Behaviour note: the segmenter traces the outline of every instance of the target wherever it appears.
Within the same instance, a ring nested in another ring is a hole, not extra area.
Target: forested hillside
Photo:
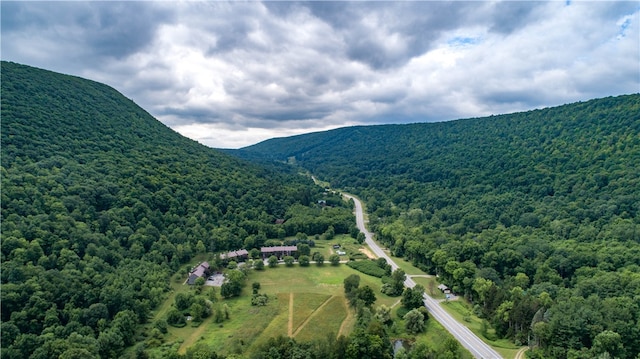
[[[341,128],[337,130],[266,141],[234,152],[240,156],[296,163],[337,188],[343,188],[359,195],[366,201],[377,238],[390,248],[394,255],[405,257],[428,272],[439,274],[442,281],[474,303],[475,312],[495,328],[496,334],[533,347],[531,358],[639,358],[640,351],[640,95],[633,94],[520,113],[440,123]]]
[[[317,211],[314,206],[323,191],[308,179],[274,167],[266,169],[205,147],[170,130],[132,102],[107,85],[13,63],[2,62],[1,92],[2,144],[1,348],[3,358],[118,358],[123,349],[137,341],[136,328],[147,320],[151,311],[166,297],[170,275],[186,266],[195,254],[259,247],[269,238],[281,238],[301,232],[311,235],[325,232],[332,224],[337,233],[346,233],[355,225],[351,210]],[[287,219],[286,225],[274,225],[275,219]]]

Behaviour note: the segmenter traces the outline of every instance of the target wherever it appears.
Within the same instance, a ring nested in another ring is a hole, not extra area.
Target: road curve
[[[494,350],[479,338],[466,327],[458,322],[441,307],[437,301],[426,294],[423,294],[424,299],[424,303],[430,314],[435,319],[459,341],[475,358],[482,359],[502,359],[501,355]],[[379,257],[385,258],[394,270],[398,269],[397,264],[374,242],[372,233],[368,231],[365,226],[363,209],[360,201],[352,195],[343,193],[345,197],[354,201],[356,221],[358,229],[365,234],[367,244],[375,254]],[[417,284],[408,276],[404,283],[408,288],[412,288]]]

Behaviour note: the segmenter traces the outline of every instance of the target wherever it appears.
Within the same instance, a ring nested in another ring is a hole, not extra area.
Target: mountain
[[[394,255],[403,257],[428,272],[439,275],[441,280],[473,303],[475,313],[490,324],[495,336],[509,338],[518,343],[526,343],[530,337],[534,358],[597,357],[605,352],[612,356],[635,358],[640,352],[640,188],[640,94],[631,94],[518,113],[438,123],[349,127],[329,131],[269,140],[232,152],[238,156],[254,160],[286,162],[304,168],[334,187],[348,190],[361,196],[367,202],[372,230]],[[610,348],[602,343],[612,338]]]
[[[332,224],[337,233],[349,232],[354,223],[350,208],[338,208],[315,215],[317,200],[326,194],[311,181],[282,166],[262,167],[203,146],[172,131],[112,88],[96,82],[9,62],[1,62],[1,141],[2,209],[1,284],[2,358],[103,358],[120,357],[123,349],[140,341],[138,326],[147,321],[151,311],[167,297],[170,275],[187,270],[194,257],[205,258],[212,252],[258,248],[268,239],[281,238],[301,232],[311,235],[325,232]],[[286,225],[275,225],[275,219],[287,219]]]

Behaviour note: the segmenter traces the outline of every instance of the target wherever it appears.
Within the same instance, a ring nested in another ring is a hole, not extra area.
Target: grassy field
[[[435,277],[413,277],[413,279],[416,283],[421,285],[424,287],[427,294],[436,299],[445,299],[445,294],[437,288],[438,283]]]
[[[381,280],[356,271],[343,264],[334,267],[326,263],[322,266],[301,267],[297,264],[292,267],[279,266],[261,271],[251,271],[241,297],[221,301],[229,307],[230,319],[216,324],[211,316],[197,326],[189,323],[183,328],[169,327],[163,343],[156,351],[161,354],[163,348],[179,348],[179,353],[185,353],[187,348],[198,342],[203,342],[215,348],[218,353],[223,355],[238,354],[247,357],[270,338],[280,336],[290,336],[302,341],[311,340],[319,335],[348,335],[354,327],[355,317],[344,296],[343,279],[354,273],[361,277],[360,286],[368,285],[375,291],[377,299],[373,307],[383,305],[393,307],[400,297],[389,297],[380,292]],[[466,325],[481,337],[481,320],[471,315],[470,309],[463,301],[442,304],[458,320]],[[450,335],[434,320],[430,320],[425,333],[414,339],[418,342],[425,342],[437,349]],[[173,302],[176,294],[182,291],[193,290],[183,283],[182,276],[177,274],[171,281],[172,290],[167,299],[155,312],[153,321],[165,317]],[[250,306],[252,282],[260,282],[260,292],[269,295],[269,304],[263,307]],[[506,358],[514,358],[518,348],[506,341],[488,341]],[[411,337],[404,332],[404,324],[401,318],[397,320],[392,337],[403,338]],[[428,289],[436,285],[435,278],[414,277],[415,281]],[[332,243],[354,241],[349,237],[343,238],[337,237],[331,241],[318,241],[326,248],[331,248]],[[443,295],[435,288],[436,297]],[[395,306],[393,312],[396,319],[395,311],[400,306]]]
[[[491,340],[482,334],[482,319],[474,315],[470,304],[462,298],[456,301],[444,302],[441,304],[445,310],[451,314],[454,318],[468,327],[471,331],[490,345],[505,358],[515,358],[518,351],[521,347],[515,345],[510,340],[504,339]],[[491,327],[487,331],[490,338],[495,332]]]
[[[221,301],[229,307],[230,319],[221,323],[215,323],[211,316],[195,327],[190,322],[183,328],[169,327],[164,339],[164,347],[179,346],[179,353],[184,353],[189,346],[201,341],[214,347],[221,355],[240,354],[247,355],[258,346],[266,342],[269,338],[281,335],[293,337],[302,340],[308,340],[320,333],[332,333],[336,336],[342,334],[347,335],[353,327],[355,319],[347,305],[343,291],[343,279],[352,274],[358,274],[361,279],[360,286],[368,285],[372,287],[378,299],[375,305],[385,304],[390,306],[397,300],[380,293],[381,282],[378,278],[367,276],[344,265],[340,265],[336,267],[325,264],[324,266],[290,267],[280,266],[250,273],[241,297]],[[173,290],[165,301],[156,311],[152,322],[164,317],[170,308],[178,292],[192,290],[177,277],[171,281]],[[261,286],[260,292],[268,294],[270,299],[268,305],[263,307],[250,306],[251,282],[259,282]]]

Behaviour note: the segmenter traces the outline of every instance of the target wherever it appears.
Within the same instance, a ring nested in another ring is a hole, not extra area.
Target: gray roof
[[[297,246],[274,246],[270,247],[262,247],[261,250],[262,253],[266,253],[283,252],[297,251]]]
[[[241,249],[236,251],[231,251],[225,254],[221,254],[220,257],[221,259],[225,259],[234,258],[240,257],[248,255],[248,251],[245,249]]]

